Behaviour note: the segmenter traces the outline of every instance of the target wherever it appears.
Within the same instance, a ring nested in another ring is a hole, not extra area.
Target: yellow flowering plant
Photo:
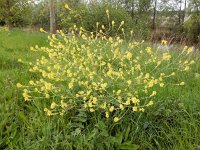
[[[6,26],[2,26],[4,27],[0,27],[0,31],[8,32],[9,30],[10,29]]]
[[[90,113],[98,112],[104,114],[105,118],[111,118],[115,122],[120,122],[128,109],[133,112],[132,113],[143,112],[149,107],[151,107],[156,101],[157,89],[164,88],[169,84],[165,81],[171,78],[175,78],[176,74],[180,72],[186,72],[190,70],[190,67],[194,62],[189,56],[192,52],[190,48],[184,48],[177,57],[172,55],[170,51],[163,51],[159,48],[145,47],[144,41],[138,42],[124,39],[119,36],[109,37],[102,31],[102,27],[105,31],[105,26],[99,27],[97,28],[96,32],[89,32],[74,25],[67,36],[62,30],[58,30],[56,35],[48,35],[49,47],[31,47],[31,51],[41,51],[46,54],[34,62],[25,62],[21,60],[19,62],[27,63],[30,67],[29,71],[36,73],[40,76],[40,80],[31,80],[28,85],[17,84],[18,88],[22,89],[24,100],[27,101],[37,100],[48,101],[50,105],[45,107],[44,110],[48,116],[57,115],[63,115],[75,109],[82,108],[86,109]],[[174,85],[181,86],[185,84],[184,81],[177,81]],[[123,29],[124,22],[123,20],[119,26],[119,30]],[[166,45],[167,41],[163,40],[162,44]],[[111,25],[116,25],[116,23],[112,20]],[[129,32],[130,36],[133,36],[133,32]]]

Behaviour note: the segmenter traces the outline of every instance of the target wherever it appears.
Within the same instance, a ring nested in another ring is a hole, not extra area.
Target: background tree
[[[41,27],[46,29],[47,30],[51,29],[50,28],[50,16],[49,18],[50,14],[49,7],[46,6],[49,6],[49,0],[44,0],[37,3],[34,3],[33,8],[31,22],[32,28],[36,27],[37,28],[41,28]],[[38,17],[35,17],[36,16]]]
[[[0,19],[2,23],[2,24],[6,24],[9,28],[12,28],[14,26],[23,26],[27,25],[30,21],[30,15],[33,9],[32,6],[32,1],[28,0],[0,0]]]
[[[154,0],[154,4],[153,15],[153,27],[152,27],[154,31],[156,28],[156,20],[157,6],[157,0]]]
[[[50,16],[50,33],[55,34],[56,32],[56,18],[55,3],[57,1],[53,0],[49,0],[49,4]]]

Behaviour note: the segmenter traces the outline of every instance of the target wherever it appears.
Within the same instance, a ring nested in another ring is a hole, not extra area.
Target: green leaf
[[[130,131],[130,125],[129,125],[126,130],[125,133],[124,141],[126,141],[128,138]]]
[[[138,145],[134,144],[133,145],[131,141],[127,141],[129,142],[125,142],[120,145],[119,149],[122,150],[136,150],[140,147]]]

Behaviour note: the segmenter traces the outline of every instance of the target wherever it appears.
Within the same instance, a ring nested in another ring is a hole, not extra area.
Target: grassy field
[[[17,30],[6,32],[0,30],[0,149],[33,149],[37,150],[42,149],[105,149],[164,149],[189,150],[200,149],[200,113],[199,109],[200,103],[200,57],[196,56],[196,63],[193,67],[191,72],[186,76],[179,74],[179,78],[186,80],[186,85],[182,87],[176,87],[170,86],[164,90],[161,90],[156,103],[150,110],[138,115],[126,117],[122,124],[116,125],[106,121],[97,114],[94,122],[85,124],[80,120],[74,118],[74,123],[66,117],[47,117],[43,110],[43,104],[36,101],[30,102],[25,102],[20,92],[16,87],[17,82],[27,84],[30,79],[37,78],[37,75],[30,73],[26,65],[19,63],[17,59],[29,60],[33,61],[41,55],[41,53],[35,53],[29,50],[31,46],[37,45],[40,46],[45,46],[48,44],[46,35],[39,33],[24,32]],[[88,118],[92,116],[84,116]]]

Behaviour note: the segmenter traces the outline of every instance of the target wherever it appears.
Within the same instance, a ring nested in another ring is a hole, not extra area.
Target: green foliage
[[[187,37],[192,40],[198,43],[199,41],[200,43],[200,15],[193,14],[189,19],[190,20],[188,20],[184,23],[184,27],[186,34]]]
[[[103,5],[96,5],[92,7],[90,7],[88,15],[83,19],[83,23],[85,28],[90,31],[95,31],[96,29],[96,22],[99,22],[100,28],[102,24],[103,25],[108,29],[110,24],[111,27],[111,22],[114,21],[115,21],[116,25],[113,30],[113,32],[116,32],[118,28],[118,25],[122,22],[120,21],[124,21],[125,23],[124,29],[127,31],[130,31],[132,27],[132,19],[131,17],[125,9],[121,8],[115,8],[111,6]],[[109,12],[109,17],[106,13],[106,10],[110,11]]]
[[[151,23],[150,16],[147,14],[138,14],[140,15],[136,15],[134,19],[133,17],[132,31],[133,29],[134,37],[137,39],[148,39],[150,37],[151,31]]]
[[[3,24],[3,21],[7,26],[11,27],[12,26],[19,27],[23,27],[29,25],[31,21],[31,19],[30,15],[32,11],[33,7],[32,7],[30,2],[27,1],[29,0],[0,0],[0,8],[1,6],[0,15],[0,20]]]
[[[77,25],[80,27],[82,26],[83,28],[83,23],[85,18],[87,18],[89,12],[88,11],[87,7],[85,5],[79,4],[76,5],[71,8],[70,10],[65,8],[61,2],[61,5],[59,5],[60,9],[59,13],[57,14],[58,16],[58,22],[59,28],[69,31],[68,30],[76,24]],[[71,7],[70,5],[69,7]]]
[[[111,26],[111,22],[114,21],[118,25],[123,21],[125,22],[125,24],[124,28],[128,31],[130,31],[132,28],[132,19],[126,10],[122,8],[118,8],[118,9],[111,6],[103,5],[96,5],[88,7],[85,6],[80,4],[72,8],[70,9],[72,10],[66,9],[64,9],[62,13],[60,15],[60,23],[62,27],[65,27],[64,30],[69,28],[76,24],[78,27],[82,27],[88,31],[94,32],[95,30],[96,32],[96,23],[98,22],[100,23],[99,26],[104,25],[106,29],[110,28]],[[113,32],[108,34],[112,34],[117,31],[117,26],[114,27]],[[109,17],[106,13],[106,10],[110,11],[109,12]]]
[[[34,7],[32,9],[32,13],[30,25],[32,25],[34,27],[42,27],[47,30],[49,30],[50,24],[49,10],[48,5],[48,1],[42,1],[39,3],[34,5]]]

